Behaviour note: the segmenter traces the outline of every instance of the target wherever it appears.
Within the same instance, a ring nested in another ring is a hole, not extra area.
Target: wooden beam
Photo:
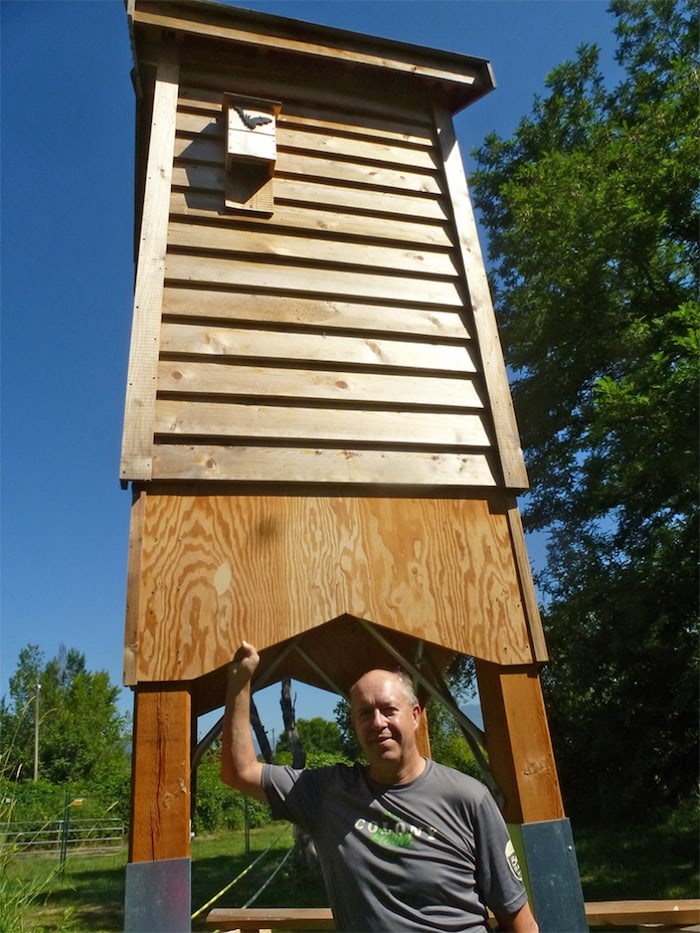
[[[505,798],[504,817],[508,823],[529,823],[563,818],[564,812],[537,666],[506,667],[477,660],[476,671],[486,736],[486,743],[491,770]]]
[[[282,908],[215,908],[208,913],[205,922],[205,929],[210,930],[227,930],[254,933],[264,929],[296,931],[336,930],[331,908]]]
[[[140,685],[135,691],[134,714],[134,735],[132,765],[132,811],[129,862],[136,862],[190,857],[190,777],[191,701],[189,689],[178,685]]]
[[[663,924],[665,930],[700,923],[700,899],[677,899],[673,900],[649,900],[594,902],[585,904],[586,917],[589,926],[634,926],[642,924]],[[272,929],[299,930],[335,930],[332,914],[330,908],[280,908],[260,909],[218,908],[211,911],[206,918],[206,929],[211,930],[236,928],[242,931],[256,931],[265,926]]]
[[[435,106],[435,119],[438,138],[444,161],[447,186],[454,215],[454,222],[458,235],[458,249],[461,254],[469,298],[482,359],[485,380],[493,414],[496,437],[506,488],[519,490],[528,488],[528,482],[496,322],[462,161],[452,121],[445,109]]]
[[[429,723],[427,711],[423,708],[419,724],[416,734],[416,746],[419,752],[423,757],[432,758],[429,728]]]
[[[131,515],[127,572],[127,583],[123,675],[124,685],[132,686],[137,683],[138,636],[141,607],[142,579],[142,555],[145,513],[146,492],[141,490],[132,505]]]
[[[507,506],[506,511],[511,538],[515,562],[520,584],[522,599],[529,632],[534,660],[540,663],[548,661],[548,655],[531,567],[525,542],[524,531],[519,510],[514,498]]]
[[[176,120],[179,70],[177,51],[174,43],[164,40],[156,76],[143,208],[137,267],[122,450],[121,476],[123,481],[151,478],[152,464],[153,423],[156,394],[161,312]]]
[[[664,930],[694,926],[700,924],[700,899],[673,899],[663,900],[611,901],[585,904],[587,921],[590,927],[609,926],[637,927],[643,925],[662,925]]]

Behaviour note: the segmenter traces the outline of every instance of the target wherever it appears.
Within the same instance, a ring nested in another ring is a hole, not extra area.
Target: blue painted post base
[[[124,927],[126,933],[191,933],[191,858],[177,858],[154,861],[129,863],[126,867],[126,881]]]
[[[531,905],[539,926],[540,933],[588,933],[584,902],[570,822],[567,818],[509,826],[514,844],[523,863],[522,867],[531,900]]]

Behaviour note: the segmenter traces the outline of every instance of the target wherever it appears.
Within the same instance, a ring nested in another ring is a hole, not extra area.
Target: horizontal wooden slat
[[[171,221],[168,233],[168,246],[194,250],[225,251],[258,256],[297,259],[307,262],[350,265],[449,277],[456,277],[459,273],[449,252],[437,250],[432,251],[340,241],[325,238],[304,236],[300,233],[291,234],[280,233],[263,226],[242,229],[229,225],[198,224]]]
[[[461,308],[463,304],[457,281],[422,279],[418,280],[409,276],[386,275],[331,268],[307,268],[302,265],[282,264],[205,256],[191,256],[169,252],[166,261],[166,280],[173,282],[260,289],[349,298],[408,302],[457,308]]]
[[[442,193],[438,178],[427,173],[420,173],[401,168],[327,159],[321,154],[303,154],[292,151],[285,151],[278,146],[275,172],[290,175],[298,175],[304,178],[335,181],[347,184],[371,186],[390,191],[405,191],[422,194],[438,195]],[[204,174],[207,170],[216,172],[215,159],[210,162],[202,162],[195,158],[189,159],[189,150],[193,149],[196,155],[197,145],[192,143],[189,147],[185,146],[178,160],[179,165],[188,165],[188,176],[192,179],[206,178]],[[223,159],[220,171],[223,172]]]
[[[348,133],[378,138],[420,148],[431,148],[435,145],[432,117],[428,114],[424,123],[420,121],[419,114],[413,113],[410,121],[397,119],[394,114],[383,113],[380,117],[365,113],[359,114],[350,109],[333,109],[291,99],[285,93],[283,107],[277,122],[285,126],[306,126],[318,129],[326,129],[337,134]],[[222,110],[223,90],[215,90],[210,81],[208,87],[195,87],[186,83],[180,86],[179,112],[198,113],[203,117],[217,116]]]
[[[425,150],[404,146],[395,140],[390,143],[371,142],[366,139],[342,135],[335,135],[328,131],[322,133],[305,127],[293,127],[282,122],[279,127],[279,145],[323,156],[355,160],[359,162],[369,161],[409,167],[422,171],[435,172],[440,168],[435,156],[431,150]]]
[[[294,398],[323,400],[337,404],[374,403],[382,405],[483,408],[483,401],[473,380],[464,378],[421,376],[365,372],[355,373],[342,370],[331,372],[313,370],[229,365],[221,363],[182,361],[161,361],[159,368],[159,391],[231,397],[282,399]]]
[[[408,336],[426,336],[436,338],[468,339],[470,335],[465,322],[459,312],[420,309],[409,305],[396,306],[346,301],[290,297],[260,294],[254,289],[248,292],[209,290],[192,288],[170,287],[165,290],[163,302],[163,314],[171,316],[202,317],[245,322],[263,322],[284,325],[298,325],[328,329],[363,330]]]
[[[277,145],[317,156],[355,161],[359,163],[376,162],[408,167],[427,172],[436,172],[439,167],[436,157],[430,149],[412,147],[393,139],[389,142],[364,137],[360,131],[357,135],[322,132],[317,127],[298,125],[279,119],[277,123]],[[224,142],[224,130],[220,115],[216,113],[196,113],[180,110],[177,121],[178,134],[175,145],[175,156],[195,161],[215,161]]]
[[[608,926],[624,926],[624,928],[659,925],[666,931],[675,928],[689,928],[696,929],[700,922],[700,899],[671,899],[665,900],[614,901],[585,903],[586,916],[589,927]]]
[[[315,206],[338,207],[342,209],[403,216],[407,219],[415,218],[429,220],[446,221],[447,215],[441,199],[433,196],[402,194],[392,191],[347,187],[321,181],[276,176],[274,180],[274,192],[275,204],[287,202],[293,205],[300,203]],[[175,167],[173,171],[173,184],[176,188],[185,189],[193,188],[199,191],[217,192],[221,197],[222,208],[225,183],[225,173],[223,168],[194,166]]]
[[[326,159],[324,153],[306,154],[289,151],[279,148],[275,170],[284,173],[335,180],[354,184],[373,185],[388,190],[400,190],[437,195],[443,193],[437,176],[426,173],[420,173],[401,168],[384,167],[357,162],[345,162]]]
[[[174,190],[171,194],[170,211],[173,220],[185,220],[192,218],[214,219],[229,225],[257,225],[265,227],[303,230],[313,233],[336,234],[345,237],[362,237],[374,240],[388,240],[419,246],[451,248],[453,246],[448,229],[444,223],[410,216],[404,218],[394,217],[389,218],[376,215],[369,217],[315,204],[289,206],[277,200],[271,217],[242,216],[225,210],[222,192]]]
[[[444,201],[440,198],[432,196],[422,196],[416,193],[410,194],[401,194],[381,189],[372,190],[339,186],[313,180],[275,177],[275,202],[303,203],[320,206],[339,207],[374,214],[401,215],[405,220],[416,219],[447,221],[448,215]]]
[[[399,486],[421,485],[494,487],[496,482],[487,454],[442,454],[427,452],[286,448],[201,446],[168,444],[154,446],[153,479],[218,480],[250,482],[372,484]]]
[[[589,902],[584,904],[588,927],[609,926],[663,925],[666,930],[700,923],[700,899],[677,899],[673,900],[652,900]],[[335,930],[332,912],[329,908],[272,908],[260,909],[216,908],[207,914],[205,924],[207,929],[238,928],[242,931],[259,931],[263,926],[275,930]]]
[[[354,139],[362,137],[374,138],[405,152],[410,148],[417,151],[425,150],[432,151],[434,145],[433,126],[422,127],[417,124],[413,125],[405,124],[403,128],[388,117],[380,119],[365,116],[360,119],[353,119],[352,114],[340,112],[332,116],[322,111],[314,111],[310,108],[290,110],[287,106],[280,115],[278,123],[285,130],[296,128],[319,132],[325,132],[334,136],[347,136]],[[436,167],[435,158],[431,155],[430,162]],[[421,162],[416,164],[426,165],[429,163]]]
[[[370,238],[374,240],[389,240],[407,245],[450,248],[452,244],[446,225],[438,222],[424,222],[417,218],[390,218],[374,215],[369,218],[361,214],[354,214],[335,209],[323,209],[316,204],[304,207],[281,204],[275,203],[272,217],[245,216],[245,224],[280,229],[304,230],[313,233]],[[211,193],[207,192],[174,190],[171,194],[170,207],[171,218],[180,221],[192,218],[213,219],[228,225],[243,226],[241,215],[225,210],[222,192]]]
[[[399,412],[244,405],[186,400],[160,399],[156,405],[155,434],[214,437],[278,438],[341,442],[373,442],[486,448],[490,443],[480,415],[472,414],[421,412]]]
[[[161,332],[161,353],[192,355],[213,355],[236,358],[294,360],[383,367],[398,367],[410,369],[459,372],[476,372],[476,367],[466,346],[316,334],[268,331],[253,331],[195,324],[183,324],[164,322]]]
[[[281,929],[287,931],[301,930],[310,933],[317,930],[328,931],[336,930],[331,908],[266,908],[262,909],[256,908],[235,909],[227,908],[217,908],[206,914],[205,924],[206,930],[239,930],[243,933],[257,933],[265,929]]]
[[[333,113],[341,113],[356,122],[377,120],[392,126],[415,126],[432,134],[431,93],[427,86],[417,87],[415,81],[401,76],[392,77],[385,83],[374,79],[369,86],[359,81],[355,70],[334,71],[333,80],[328,80],[329,73],[325,63],[312,61],[306,58],[294,61],[274,55],[274,66],[269,58],[260,68],[242,49],[234,49],[224,58],[220,55],[213,57],[211,43],[188,43],[188,56],[183,68],[183,82],[188,86],[206,87],[214,92],[229,92],[280,101],[285,112],[293,113],[299,109],[316,108]]]

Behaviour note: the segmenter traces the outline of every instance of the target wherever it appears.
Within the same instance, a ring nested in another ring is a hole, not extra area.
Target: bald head
[[[425,763],[417,748],[415,736],[421,718],[421,709],[410,681],[403,672],[376,669],[363,674],[351,688],[350,695],[353,724],[360,745],[368,760],[370,777],[381,783],[389,785],[413,780],[422,770]]]
[[[376,682],[378,680],[389,680],[395,682],[401,690],[407,704],[412,707],[420,704],[411,679],[408,673],[404,670],[400,668],[392,670],[380,668],[371,670],[362,675],[351,687],[349,693],[350,701],[352,706],[353,695],[357,695],[357,687],[361,690],[363,685]]]

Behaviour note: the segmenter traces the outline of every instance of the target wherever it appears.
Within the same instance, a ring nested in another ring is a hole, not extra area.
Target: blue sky
[[[2,50],[1,169],[2,174],[1,285],[2,338],[0,622],[0,694],[5,694],[21,648],[34,642],[52,657],[62,643],[83,651],[91,670],[106,669],[115,683],[121,684],[125,591],[130,495],[120,487],[118,473],[133,288],[133,97],[125,7],[122,0],[2,0],[0,6]],[[456,126],[468,171],[469,153],[492,129],[507,137],[530,108],[551,68],[573,55],[580,42],[599,44],[608,81],[615,83],[613,19],[604,0],[292,0],[251,2],[239,6],[490,59],[499,87],[456,118]],[[297,716],[332,715],[335,697],[300,688]],[[267,728],[279,728],[276,691],[260,702]],[[130,692],[123,691],[122,706],[131,709]],[[540,559],[537,542],[533,542],[531,558]]]

